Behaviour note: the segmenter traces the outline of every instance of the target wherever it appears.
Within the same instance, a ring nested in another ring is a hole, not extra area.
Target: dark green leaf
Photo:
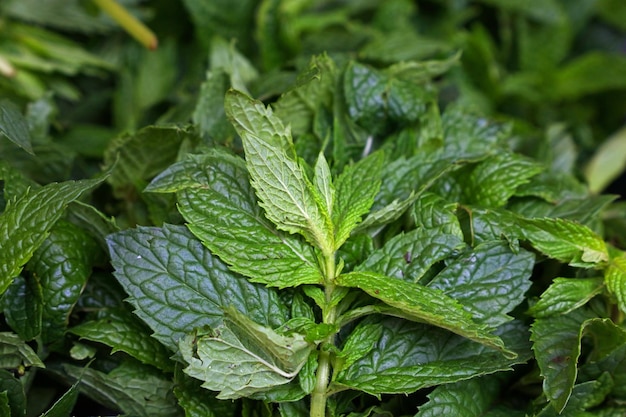
[[[413,211],[413,215],[417,228],[421,227],[427,229],[439,229],[444,233],[457,236],[463,239],[463,235],[459,221],[456,215],[457,203],[450,203],[438,195],[430,192],[425,192],[416,200]]]
[[[174,393],[178,399],[178,403],[185,412],[185,417],[236,417],[236,403],[232,401],[226,401],[218,400],[203,388],[201,386],[199,381],[184,374],[182,370],[177,367],[174,377]]]
[[[4,136],[27,152],[34,155],[32,147],[30,134],[26,120],[17,106],[11,102],[5,99],[0,100],[0,136]]]
[[[535,258],[533,254],[520,248],[515,254],[509,246],[501,242],[489,242],[477,246],[470,252],[448,263],[447,267],[428,284],[430,288],[441,290],[446,295],[457,300],[464,305],[466,310],[472,314],[474,321],[494,327],[513,319],[506,314],[511,311],[524,300],[524,296],[531,284],[530,278],[533,270]]]
[[[0,214],[0,293],[4,292],[13,279],[19,274],[23,266],[31,257],[34,251],[43,243],[52,227],[61,216],[69,203],[77,199],[81,194],[98,185],[104,179],[94,179],[92,180],[69,181],[61,183],[53,183],[28,193],[7,207],[4,213]]]
[[[150,336],[150,330],[127,311],[119,310],[108,310],[102,317],[95,321],[86,321],[70,329],[70,332],[79,336],[83,339],[87,339],[96,342],[102,343],[113,348],[112,353],[119,351],[125,352],[144,363],[166,371],[172,371],[173,367],[168,350],[155,339]]]
[[[361,271],[341,275],[336,279],[339,285],[361,289],[373,297],[379,299],[387,304],[400,310],[408,318],[416,321],[425,322],[445,329],[500,351],[507,356],[512,357],[516,355],[505,347],[501,339],[491,333],[493,329],[485,325],[474,322],[471,315],[464,310],[463,306],[454,299],[445,295],[442,291],[411,283],[372,272]]]
[[[47,411],[40,416],[43,417],[69,417],[72,413],[72,411],[77,400],[79,395],[79,391],[78,386],[81,381],[78,381],[69,388]]]
[[[33,278],[26,278],[19,276],[10,284],[3,296],[2,301],[4,309],[5,318],[10,327],[23,339],[27,341],[31,340],[40,335],[42,330],[43,300],[42,288],[39,282]]]
[[[610,260],[608,267],[605,271],[605,278],[604,278],[606,286],[609,291],[617,300],[618,307],[624,312],[626,312],[626,253],[621,253],[620,255],[615,257]]]
[[[0,393],[6,395],[7,401],[7,408],[10,410],[8,414],[3,414],[9,417],[23,417],[26,413],[26,403],[27,399],[25,393],[24,387],[21,382],[17,379],[9,372],[3,369],[0,369]]]
[[[536,414],[537,417],[576,417],[588,415],[590,414],[583,411],[591,409],[602,404],[615,384],[609,374],[605,372],[598,380],[585,382],[578,384],[573,388],[571,398],[566,407],[561,411],[557,410],[549,405],[545,407],[542,411]]]
[[[189,223],[188,227],[208,248],[236,271],[248,277],[253,281],[279,287],[287,287],[306,283],[317,284],[323,280],[312,248],[300,239],[276,230],[267,220],[255,197],[243,160],[219,149],[215,149],[204,155],[193,157],[174,165],[157,177],[146,190],[158,192],[179,191],[179,210]]]
[[[287,310],[280,302],[275,292],[264,287],[251,284],[243,277],[234,274],[205,248],[185,227],[167,225],[162,228],[146,228],[130,229],[111,235],[108,239],[115,275],[130,296],[129,302],[137,309],[135,313],[153,329],[155,337],[171,350],[176,351],[178,340],[194,329],[205,325],[218,326],[222,321],[223,309],[230,306],[234,307],[259,323],[277,327],[286,320]]]
[[[621,76],[626,70],[626,58],[618,54],[611,54],[600,52],[590,52],[572,60],[557,73],[551,88],[550,94],[559,99],[571,100],[576,99],[582,96],[607,91],[622,90],[626,89],[626,80]]]
[[[22,366],[28,367],[32,366],[44,368],[44,364],[31,347],[24,342],[20,337],[15,334],[8,332],[2,332],[0,335],[0,368],[10,369]]]
[[[206,79],[201,85],[199,97],[193,115],[193,121],[203,136],[217,140],[222,140],[234,136],[234,130],[226,117],[224,110],[224,96],[230,85],[230,81],[227,74],[221,71],[213,70],[207,72]]]

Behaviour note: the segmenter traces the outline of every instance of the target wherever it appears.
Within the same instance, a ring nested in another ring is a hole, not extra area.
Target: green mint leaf
[[[44,413],[39,417],[63,417],[71,415],[77,400],[80,392],[78,386],[81,381],[77,381]]]
[[[506,349],[501,339],[490,332],[494,329],[487,326],[474,322],[470,313],[466,312],[461,304],[454,299],[446,295],[442,291],[407,282],[369,271],[362,271],[340,275],[337,279],[337,284],[346,287],[360,288],[371,296],[380,300],[406,314],[406,318],[431,324],[443,328],[489,347],[500,351],[508,357],[514,357],[515,353]]]
[[[440,196],[430,192],[424,192],[415,202],[412,214],[417,228],[434,229],[441,230],[444,234],[455,235],[463,239],[463,234],[456,212],[458,205],[457,203],[450,203]]]
[[[332,214],[332,212],[335,200],[335,188],[333,184],[329,165],[323,153],[320,151],[314,169],[313,184],[322,201],[322,208],[327,212]]]
[[[590,415],[591,413],[585,411],[598,406],[604,402],[613,388],[615,384],[611,377],[608,373],[603,373],[597,380],[584,382],[574,386],[570,400],[562,411],[558,411],[549,404],[542,410],[535,415],[538,417],[572,417]],[[611,417],[619,417],[624,411],[617,409],[617,414],[612,413],[615,409],[602,407],[597,415]]]
[[[589,196],[587,195],[583,197],[571,198],[571,197],[560,200],[556,204],[530,199],[522,200],[509,205],[510,210],[524,217],[531,218],[543,217],[558,218],[562,218],[578,222],[585,225],[590,224],[597,219],[599,213],[615,200],[615,196],[607,195]]]
[[[267,220],[258,204],[243,160],[220,149],[213,149],[206,154],[194,156],[173,165],[161,174],[147,187],[146,191],[161,192],[178,191],[179,210],[188,223],[188,227],[212,252],[229,265],[231,269],[248,277],[253,281],[276,287],[289,287],[304,284],[317,284],[323,281],[313,249],[299,238],[279,231]]]
[[[560,219],[538,218],[536,219],[519,219],[518,221],[522,227],[522,232],[525,238],[538,250],[547,256],[569,264],[573,266],[587,268],[595,266],[599,263],[608,261],[608,253],[604,240],[587,227],[568,220]]]
[[[235,90],[230,90],[225,97],[226,114],[242,139],[246,156],[246,163],[261,206],[265,209],[266,215],[278,228],[293,233],[300,233],[312,244],[328,254],[334,251],[334,243],[333,230],[329,212],[325,211],[318,195],[298,162],[293,145],[290,132],[274,114],[260,102],[254,100]]]
[[[60,369],[53,369],[64,376],[74,380],[80,380],[80,389],[88,396],[101,404],[113,409],[121,410],[124,414],[142,417],[178,417],[182,415],[172,391],[173,384],[170,378],[153,368],[134,361],[127,360],[107,373],[90,368],[83,368],[68,364],[62,364]]]
[[[347,368],[366,355],[373,349],[374,349],[383,332],[383,327],[378,324],[380,323],[368,323],[366,322],[358,326],[352,331],[342,347],[342,350],[338,356],[340,365],[336,371]]]
[[[474,321],[494,327],[498,326],[512,319],[507,313],[511,311],[524,300],[524,295],[531,285],[530,279],[534,266],[535,256],[531,253],[522,249],[514,253],[507,244],[500,242],[490,242],[479,245],[457,259],[449,261],[445,269],[441,272],[428,284],[429,288],[440,290],[446,295],[457,300],[464,305],[466,310],[472,314]]]
[[[171,353],[154,338],[150,337],[150,330],[135,317],[125,310],[115,309],[117,310],[108,310],[104,313],[97,320],[84,322],[68,330],[84,339],[104,344],[113,348],[112,353],[123,351],[144,363],[166,371],[173,371],[173,365],[170,359]]]
[[[484,160],[474,167],[468,177],[460,179],[463,184],[464,201],[489,207],[500,207],[505,205],[510,197],[514,195],[517,187],[528,182],[530,178],[538,174],[543,169],[541,165],[523,156],[509,153],[500,153]]]
[[[368,213],[380,188],[381,180],[381,172],[384,159],[382,152],[377,152],[351,165],[346,166],[336,181],[336,198],[332,213],[332,218],[335,229],[335,247],[339,248],[348,238],[353,230],[361,220],[362,216]]]
[[[35,279],[18,276],[9,286],[3,295],[2,301],[6,323],[24,340],[27,341],[34,339],[41,334],[42,327],[43,305],[43,297],[41,284]]]
[[[28,192],[16,201],[11,203],[0,216],[0,294],[4,292],[12,281],[21,271],[23,266],[31,257],[36,249],[43,243],[52,227],[61,216],[68,204],[80,197],[80,195],[101,183],[104,179],[95,179],[91,180],[70,181],[59,183],[52,183],[40,188]]]
[[[206,80],[202,83],[197,103],[192,118],[194,124],[198,129],[201,135],[208,138],[229,138],[234,136],[234,129],[226,117],[224,109],[224,96],[230,87],[230,81],[229,76],[225,72],[214,69],[206,73]]]
[[[18,335],[8,332],[0,332],[0,368],[13,369],[17,368],[22,365],[26,367],[34,366],[36,367],[45,368],[44,364],[31,347],[24,342]]]
[[[493,408],[501,389],[501,382],[498,377],[489,375],[455,383],[438,386],[428,396],[429,401],[425,404],[419,407],[419,412],[413,417],[425,417],[454,416],[475,417],[490,416],[489,411]]]
[[[626,152],[626,128],[622,128],[616,132],[602,143],[597,150],[585,168],[585,175],[589,188],[592,193],[599,193],[622,173],[626,168],[626,161],[623,157]]]
[[[547,398],[557,412],[561,412],[570,398],[578,372],[577,364],[581,351],[580,342],[582,335],[585,320],[592,318],[590,313],[583,310],[575,310],[568,314],[558,315],[536,319],[531,327],[533,350],[542,375],[544,379],[543,390]]]
[[[516,359],[508,359],[501,354],[487,347],[439,328],[424,324],[389,317],[380,319],[371,318],[363,321],[359,326],[378,323],[383,331],[368,353],[338,374],[334,384],[339,388],[353,388],[377,395],[384,393],[410,393],[422,388],[455,382],[500,371],[511,370],[512,365],[525,362],[531,358],[527,329],[517,321],[509,322],[495,331],[517,354]]]
[[[541,296],[540,300],[529,309],[527,312],[537,318],[543,318],[559,314],[566,314],[584,305],[591,299],[603,291],[604,285],[604,278],[555,278],[553,282]]]
[[[187,376],[180,367],[177,367],[174,374],[174,393],[178,400],[179,405],[185,412],[185,417],[237,417],[237,403],[230,401],[225,401],[219,400],[209,394],[205,389],[201,387],[201,383],[197,379]]]
[[[271,329],[257,324],[240,313],[230,309],[224,324],[208,331],[207,334],[198,333],[187,336],[180,343],[180,351],[185,361],[189,364],[184,370],[187,374],[204,382],[203,387],[215,391],[219,391],[218,399],[234,399],[248,396],[260,391],[265,391],[275,386],[286,384],[293,380],[307,360],[313,345],[305,341],[301,335],[282,336]]]
[[[143,189],[149,180],[176,161],[181,144],[186,140],[194,140],[191,131],[175,127],[148,126],[133,134],[124,134],[114,139],[109,145],[104,155],[104,160],[107,167],[114,167],[108,181],[120,195],[124,196],[124,189],[128,187]]]
[[[0,393],[6,400],[6,407],[2,407],[2,397],[0,397],[0,410],[6,411],[6,414],[1,414],[4,416],[20,416],[24,416],[25,414],[27,400],[25,390],[23,383],[19,380],[10,372],[0,368]]]
[[[12,142],[32,155],[34,155],[31,143],[31,139],[27,120],[22,114],[19,108],[9,100],[3,99],[0,102],[0,136],[4,136]]]
[[[372,271],[392,277],[412,282],[416,282],[421,279],[431,266],[463,249],[465,244],[460,236],[447,234],[440,230],[420,228],[406,233],[398,234],[385,243],[383,247],[370,254],[363,263],[356,267],[356,271]]]
[[[89,276],[91,275],[94,262],[99,249],[95,241],[84,230],[66,221],[58,221],[51,230],[49,236],[34,253],[27,267],[36,278],[41,288],[41,298],[36,297],[29,301],[34,303],[38,301],[42,303],[42,339],[46,344],[55,341],[62,337],[68,324],[70,315],[75,304],[80,296]]]
[[[504,237],[512,247],[516,248],[520,246],[518,240],[522,236],[521,227],[517,221],[518,217],[507,210],[501,209],[488,209],[472,207],[466,207],[468,219],[471,225],[470,232],[470,239],[473,245],[477,245],[481,243],[498,240]]]
[[[611,259],[608,266],[605,271],[604,281],[609,292],[616,298],[618,307],[624,312],[626,312],[626,253],[621,253],[620,255]]]
[[[314,390],[315,386],[317,380],[316,373],[318,366],[317,352],[312,352],[298,374],[298,381],[301,388],[306,394],[310,394]]]
[[[176,351],[178,340],[195,329],[205,325],[218,326],[222,321],[224,307],[232,306],[260,323],[277,327],[285,321],[287,312],[274,291],[248,282],[245,278],[232,273],[226,266],[209,252],[185,227],[166,225],[162,228],[146,227],[125,230],[109,236],[108,243],[116,277],[130,296],[129,300],[136,309],[136,314],[152,328],[155,337],[171,350]]]
[[[234,39],[227,41],[223,38],[218,36],[214,36],[211,41],[210,54],[210,68],[213,70],[222,70],[230,76],[230,83],[233,88],[246,92],[246,85],[258,77],[258,73],[248,59],[235,48],[236,43]]]

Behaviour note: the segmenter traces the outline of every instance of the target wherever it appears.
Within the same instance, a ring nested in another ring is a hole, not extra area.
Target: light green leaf
[[[283,336],[266,327],[259,325],[233,309],[229,309],[228,316],[223,325],[209,330],[207,334],[197,333],[185,337],[180,343],[180,351],[185,361],[189,364],[184,370],[187,374],[204,382],[203,387],[219,392],[217,399],[236,399],[267,390],[278,385],[284,385],[293,380],[307,360],[313,345],[305,341],[302,335],[295,334]]]
[[[456,300],[445,295],[442,291],[411,283],[372,272],[361,271],[340,275],[337,279],[338,285],[362,289],[371,296],[380,300],[404,313],[406,318],[416,321],[424,322],[443,328],[489,347],[501,351],[506,357],[514,357],[516,354],[505,347],[501,339],[491,333],[493,329],[487,326],[474,322],[471,315]]]
[[[349,367],[341,371],[330,388],[353,388],[375,395],[383,393],[410,393],[422,388],[460,381],[500,371],[509,370],[515,363],[523,363],[531,358],[527,329],[520,322],[509,322],[496,331],[511,349],[517,353],[516,359],[508,359],[498,352],[442,329],[419,323],[389,317],[381,319],[379,324],[382,328],[382,333],[369,352]],[[368,324],[368,319],[358,326]]]
[[[481,162],[473,168],[469,176],[460,180],[463,185],[464,200],[470,203],[490,207],[500,207],[505,205],[510,197],[513,196],[518,186],[526,183],[543,169],[541,165],[525,157],[509,153],[500,153]]]
[[[617,300],[617,305],[622,311],[626,313],[626,254],[622,252],[622,254],[611,259],[607,268],[605,271],[605,275],[604,280],[607,288],[612,295],[614,295]]]
[[[183,226],[166,225],[162,228],[146,227],[130,229],[109,236],[108,243],[116,277],[130,296],[129,300],[136,309],[135,313],[151,327],[156,338],[173,351],[177,350],[178,340],[195,329],[206,325],[217,327],[222,321],[224,307],[232,306],[259,323],[277,327],[286,320],[287,311],[275,292],[262,286],[249,283],[244,277],[234,274],[220,261],[215,257]]]
[[[333,208],[335,200],[335,188],[333,184],[330,169],[323,152],[320,152],[314,168],[314,172],[313,183],[318,194],[321,198],[322,204],[322,208],[328,213],[332,215]]]
[[[584,305],[592,298],[597,295],[603,290],[604,284],[603,278],[555,278],[553,282],[541,296],[540,300],[529,309],[527,312],[537,318],[543,318],[559,314],[566,314]]]
[[[79,389],[89,397],[110,408],[120,410],[125,414],[140,417],[178,417],[182,415],[172,391],[173,383],[170,378],[153,368],[134,361],[128,360],[107,373],[90,368],[83,368],[68,364],[61,365],[61,369],[54,370],[73,380],[80,380]]]
[[[43,368],[45,367],[41,360],[29,345],[28,345],[16,334],[8,332],[0,332],[0,368],[10,369],[17,368],[21,366],[29,367],[32,366]]]
[[[93,188],[103,181],[102,177],[101,179],[70,181],[59,183],[52,183],[27,193],[15,202],[10,204],[0,216],[0,294],[4,292],[12,281],[21,271],[23,266],[31,257],[36,249],[43,243],[52,227],[61,216],[69,203],[79,198],[81,194]]]
[[[549,94],[561,100],[574,100],[582,96],[607,91],[626,90],[626,80],[621,76],[626,70],[626,57],[620,54],[596,51],[592,51],[571,60],[558,71],[550,88]]]
[[[99,252],[96,242],[82,229],[66,221],[58,221],[51,230],[50,235],[35,252],[28,266],[33,275],[32,280],[36,278],[41,289],[41,298],[35,297],[28,301],[32,303],[42,302],[42,340],[46,343],[54,342],[62,337],[68,324],[70,315],[75,304],[80,296],[88,278],[91,274],[94,261]]]
[[[440,229],[433,229],[419,228],[406,233],[398,234],[385,243],[383,247],[370,254],[361,264],[356,267],[356,271],[371,271],[392,277],[412,282],[418,282],[433,265],[451,256],[465,247],[463,240],[457,235],[446,234]]]
[[[223,37],[216,36],[212,38],[210,52],[210,67],[212,71],[221,70],[230,76],[230,86],[235,89],[242,91],[247,91],[246,86],[252,81],[258,77],[258,72],[246,57],[235,48],[236,43],[235,39],[227,41]]]
[[[173,371],[173,364],[169,359],[171,355],[167,349],[155,339],[150,336],[150,329],[125,310],[116,310],[110,309],[95,321],[86,321],[68,330],[70,332],[88,340],[104,344],[113,348],[112,353],[119,351],[125,352],[144,363],[166,371]]]
[[[525,292],[531,287],[530,277],[533,271],[535,256],[530,252],[520,249],[514,253],[506,243],[497,241],[482,244],[456,259],[448,261],[446,267],[428,284],[429,288],[440,290],[446,295],[463,304],[465,309],[472,314],[474,321],[494,327],[498,326],[512,319],[507,314],[524,301]]]
[[[336,182],[336,198],[332,213],[332,217],[335,228],[335,245],[338,249],[346,240],[352,231],[361,220],[362,216],[368,213],[380,188],[381,180],[381,172],[383,161],[383,156],[381,152],[377,152],[351,165],[346,166]]]
[[[572,392],[578,371],[577,364],[580,354],[580,342],[585,320],[591,318],[590,313],[583,310],[575,310],[570,313],[536,319],[531,327],[531,339],[534,343],[532,348],[544,379],[543,386],[544,393],[554,408],[558,412],[562,411],[567,403]]]
[[[32,155],[34,155],[31,143],[31,138],[27,122],[18,107],[9,100],[4,99],[0,101],[0,136],[4,136],[21,148]]]
[[[229,265],[231,269],[248,277],[251,281],[277,287],[286,287],[321,283],[323,279],[312,247],[297,237],[279,231],[267,220],[258,204],[243,160],[221,149],[213,149],[206,154],[191,157],[172,166],[155,178],[146,190],[156,192],[167,192],[178,191],[179,210],[188,223],[188,227],[212,252]]]
[[[587,268],[595,266],[599,263],[608,261],[608,253],[604,240],[588,228],[580,224],[563,219],[538,218],[536,219],[519,219],[518,221],[522,227],[522,232],[525,238],[538,250],[547,256],[569,264],[573,266]]]
[[[616,132],[604,141],[602,143],[588,163],[585,168],[585,176],[591,192],[596,193],[600,192],[614,180],[626,169],[626,126]]]
[[[333,230],[329,212],[325,211],[309,180],[299,164],[293,146],[290,130],[284,126],[278,117],[274,116],[270,109],[239,92],[232,90],[227,93],[225,101],[226,113],[243,141],[247,165],[253,185],[260,200],[259,204],[265,209],[267,217],[280,229],[293,233],[300,233],[310,242],[327,254],[332,253],[334,249]]]
[[[493,376],[489,375],[455,383],[438,386],[428,396],[429,401],[425,404],[419,407],[419,411],[414,417],[429,417],[452,416],[477,417],[489,416],[489,411],[493,408],[500,392],[502,382],[498,376]]]

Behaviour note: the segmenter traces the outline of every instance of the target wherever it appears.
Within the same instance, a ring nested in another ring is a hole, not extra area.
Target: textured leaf
[[[230,401],[225,401],[219,400],[212,396],[201,386],[199,381],[186,375],[180,368],[177,368],[174,377],[174,392],[181,407],[185,412],[185,417],[237,417],[236,410],[237,403]]]
[[[334,246],[331,222],[329,212],[325,212],[309,180],[297,161],[289,129],[284,127],[280,119],[261,103],[253,100],[239,92],[232,90],[227,93],[225,103],[227,115],[235,127],[243,142],[248,170],[261,205],[266,210],[266,215],[278,228],[293,233],[300,233],[311,243],[315,245],[325,253],[332,253]]]
[[[593,414],[585,412],[585,410],[593,409],[603,403],[613,387],[614,383],[608,373],[604,373],[598,380],[585,382],[575,385],[573,389],[571,398],[566,407],[561,411],[555,410],[555,408],[548,405],[540,412],[535,415],[538,417],[575,417],[591,415],[596,416],[599,414],[593,413]]]
[[[145,227],[130,229],[111,235],[108,239],[115,275],[130,296],[129,300],[136,309],[136,314],[152,328],[155,337],[171,350],[176,351],[178,340],[194,329],[205,325],[218,326],[222,321],[224,307],[232,306],[259,323],[276,327],[286,321],[286,309],[272,290],[249,283],[246,279],[231,272],[182,226],[165,225],[162,229]]]
[[[288,384],[295,377],[306,361],[313,346],[304,340],[301,335],[282,336],[267,327],[258,325],[241,314],[231,310],[224,324],[211,330],[206,334],[198,333],[187,336],[180,343],[181,354],[189,366],[184,369],[187,374],[204,382],[203,387],[219,392],[217,399],[234,399],[249,396],[257,392],[261,392],[278,385]]]
[[[580,223],[584,225],[592,225],[597,218],[599,213],[615,200],[615,196],[611,195],[603,195],[591,196],[585,195],[584,197],[568,198],[561,200],[555,205],[551,203],[528,199],[510,204],[508,208],[512,211],[524,217],[530,218],[539,217],[561,218]]]
[[[19,108],[9,100],[4,99],[0,101],[0,136],[4,136],[27,152],[34,155],[31,143],[31,139],[27,121],[22,114]]]
[[[193,115],[193,119],[194,125],[198,127],[200,133],[204,136],[218,140],[234,136],[234,130],[226,117],[224,110],[224,96],[230,85],[230,81],[228,76],[225,72],[213,69],[207,72],[206,79],[201,85],[198,100]]]
[[[558,314],[566,314],[582,306],[602,291],[604,286],[603,278],[581,278],[577,279],[571,278],[555,278],[553,282],[541,296],[540,300],[529,309],[527,312],[537,318],[543,318]]]
[[[383,332],[368,353],[338,375],[335,384],[341,387],[349,387],[377,395],[381,393],[409,393],[426,387],[459,381],[504,370],[510,370],[513,364],[526,362],[531,356],[527,330],[519,322],[509,322],[496,331],[518,355],[514,360],[506,359],[502,354],[484,346],[436,327],[392,318],[384,318],[379,322]],[[359,326],[369,323],[369,318]]]
[[[477,246],[470,252],[448,263],[445,269],[440,273],[428,284],[429,288],[440,290],[446,295],[457,300],[464,305],[466,310],[472,314],[474,321],[494,327],[513,319],[506,314],[524,301],[524,296],[531,284],[530,278],[533,270],[535,257],[529,252],[519,248],[516,254],[512,252],[508,245],[501,242],[490,242]]]
[[[568,314],[536,319],[531,327],[533,346],[533,350],[542,375],[544,379],[543,386],[544,393],[554,408],[558,412],[562,411],[570,397],[577,375],[577,364],[580,353],[580,341],[582,336],[583,324],[586,319],[590,318],[590,314],[582,310],[575,310]]]
[[[314,169],[313,184],[318,194],[321,198],[321,208],[328,213],[332,213],[335,200],[335,188],[333,183],[329,165],[322,151],[320,152],[316,163]]]
[[[63,336],[66,328],[74,305],[80,296],[88,278],[91,274],[95,256],[98,252],[98,247],[95,241],[82,229],[70,223],[59,220],[51,230],[50,235],[35,252],[28,266],[41,289],[41,298],[35,297],[29,302],[42,302],[42,338],[44,342],[49,343],[55,341]]]
[[[126,361],[107,373],[90,368],[82,368],[68,364],[62,364],[62,373],[74,380],[80,380],[80,391],[107,407],[120,410],[127,415],[142,417],[179,417],[182,413],[172,392],[173,384],[171,380],[153,368],[133,361]]]
[[[501,388],[501,382],[498,377],[489,375],[455,383],[438,386],[428,396],[429,401],[425,404],[419,407],[419,412],[414,416],[417,417],[462,416],[467,417],[481,417],[487,415],[497,399]]]
[[[610,293],[614,295],[617,300],[618,307],[624,312],[626,312],[626,254],[622,253],[621,255],[610,260],[608,267],[605,271],[605,284]]]
[[[5,319],[11,328],[23,339],[27,341],[31,340],[40,335],[42,330],[43,298],[42,289],[40,283],[36,280],[19,276],[11,283],[2,297]]]
[[[519,246],[518,239],[522,236],[521,228],[517,221],[517,216],[507,210],[499,209],[487,209],[471,207],[467,208],[470,222],[471,222],[470,236],[471,242],[475,245],[482,243],[500,239],[504,237],[511,245],[515,247]]]
[[[391,239],[381,248],[370,254],[363,263],[357,266],[356,271],[373,271],[384,275],[417,283],[429,269],[433,265],[449,257],[464,248],[465,244],[459,236],[448,234],[439,229],[429,229],[421,228],[402,234],[398,234]]]
[[[465,200],[470,203],[491,207],[500,207],[505,205],[510,197],[513,196],[518,186],[528,182],[530,178],[536,175],[543,169],[541,165],[527,158],[515,154],[501,153],[484,160],[475,167],[467,178],[462,179]]]
[[[253,281],[279,287],[294,286],[305,283],[314,284],[323,282],[312,247],[297,237],[277,231],[264,215],[257,203],[243,160],[219,149],[215,149],[204,155],[192,157],[172,166],[156,178],[146,190],[164,192],[178,191],[179,210],[188,223],[188,227],[208,248],[236,271],[248,277]]]
[[[17,368],[23,365],[23,366],[28,367],[32,366],[44,368],[44,364],[31,347],[24,342],[20,337],[13,333],[7,332],[0,332],[0,368],[8,368],[6,369]]]
[[[491,333],[492,328],[474,322],[471,315],[456,300],[445,295],[442,291],[411,283],[372,272],[361,271],[340,275],[337,279],[338,285],[361,289],[370,295],[403,312],[405,317],[416,321],[425,322],[445,329],[500,351],[507,356],[514,357],[516,354],[506,349],[501,339]]]
[[[412,214],[417,228],[421,227],[427,229],[439,229],[444,233],[457,236],[463,239],[463,235],[459,221],[456,215],[457,203],[450,203],[438,195],[430,192],[425,192],[416,200]]]
[[[24,417],[26,410],[26,404],[27,400],[23,384],[9,372],[3,369],[0,369],[0,395],[5,394],[7,400],[5,410],[9,409],[8,413],[1,415],[9,417]],[[0,404],[0,410],[2,410],[1,403]]]
[[[336,182],[336,198],[332,213],[332,218],[335,228],[335,248],[340,247],[346,240],[352,231],[361,220],[362,216],[368,213],[380,188],[382,163],[383,163],[382,153],[377,152],[361,160],[355,164],[346,166]]]
[[[346,340],[338,357],[340,358],[341,364],[340,369],[344,369],[349,367],[357,361],[362,358],[375,348],[377,342],[380,338],[383,332],[383,327],[378,323],[363,323],[355,328]]]
[[[154,338],[150,337],[150,330],[127,311],[119,310],[109,310],[98,320],[84,322],[70,329],[70,332],[86,339],[104,344],[113,348],[112,353],[119,351],[125,352],[144,363],[166,371],[172,371],[173,367],[168,350]]]
[[[83,193],[99,184],[104,179],[93,179],[50,184],[28,193],[7,207],[0,217],[0,293],[4,292],[13,279],[19,274],[23,266],[31,257],[34,251],[43,243],[52,227],[62,215],[66,206],[71,202],[75,200]]]
[[[540,218],[536,219],[519,219],[524,236],[538,250],[550,257],[577,267],[592,267],[601,262],[608,261],[608,253],[604,240],[587,227],[574,222],[561,219]]]

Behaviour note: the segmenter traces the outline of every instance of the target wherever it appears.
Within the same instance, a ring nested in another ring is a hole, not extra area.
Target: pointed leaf
[[[444,233],[457,236],[463,239],[463,235],[459,221],[456,215],[457,203],[450,203],[438,195],[430,192],[425,192],[416,200],[413,211],[413,217],[418,228],[433,229],[439,229]]]
[[[155,179],[146,190],[156,192],[167,192],[178,191],[179,210],[188,223],[188,227],[208,248],[234,270],[248,277],[253,281],[276,287],[288,287],[303,284],[317,284],[323,281],[312,247],[296,236],[292,236],[279,231],[267,220],[258,204],[243,160],[220,149],[213,149],[206,154],[195,156],[173,165]]]
[[[291,381],[305,363],[312,348],[311,344],[307,343],[301,335],[281,336],[269,328],[256,324],[239,313],[230,312],[229,319],[224,324],[204,334],[198,333],[185,337],[180,343],[180,351],[189,366],[184,370],[187,374],[204,382],[203,387],[219,392],[217,399],[234,399],[251,395]]]
[[[44,413],[39,417],[65,417],[71,415],[77,400],[80,392],[78,388],[80,381],[77,381]]]
[[[604,285],[604,280],[601,278],[555,278],[553,282],[541,296],[540,300],[529,309],[527,312],[537,318],[543,318],[554,315],[561,314],[566,314],[584,305],[592,298],[602,292]]]
[[[32,155],[34,155],[31,143],[31,139],[26,118],[23,116],[19,108],[9,100],[4,99],[0,101],[0,136],[4,136],[21,148]]]
[[[524,236],[538,250],[550,257],[577,267],[592,267],[601,262],[608,261],[608,254],[606,245],[603,239],[587,227],[574,222],[562,219],[538,218],[536,219],[519,219]]]
[[[368,353],[338,375],[335,383],[338,387],[358,389],[374,395],[385,393],[409,393],[422,388],[459,381],[504,370],[510,370],[512,365],[525,362],[531,358],[527,329],[518,322],[509,322],[496,331],[517,354],[515,360],[508,359],[498,352],[442,329],[423,324],[388,317],[378,321],[368,318],[358,326],[363,326],[371,322],[378,323],[382,328],[382,333]]]
[[[0,368],[8,368],[6,369],[17,368],[23,365],[23,366],[28,367],[33,366],[43,368],[45,367],[41,360],[29,345],[28,345],[16,334],[8,332],[0,332]]]
[[[34,251],[43,243],[52,227],[62,215],[66,206],[71,202],[77,199],[83,193],[101,183],[103,179],[95,179],[91,180],[70,181],[59,183],[53,183],[29,192],[6,208],[5,212],[0,215],[0,294],[4,292],[13,279],[19,274],[23,266],[31,257]]]
[[[113,348],[112,353],[119,351],[125,352],[144,363],[166,371],[173,371],[173,364],[169,359],[171,355],[167,349],[155,339],[150,336],[150,330],[128,311],[118,309],[116,310],[107,310],[104,316],[94,321],[87,321],[68,330],[84,339],[104,344]]]
[[[8,417],[21,417],[25,416],[27,400],[23,383],[19,380],[11,373],[3,369],[0,369],[0,395],[4,394],[6,399],[6,407],[3,408],[10,410],[6,413],[1,415]],[[2,410],[2,400],[0,396],[0,410]]]
[[[180,367],[177,367],[174,377],[174,393],[178,399],[178,403],[185,412],[185,417],[237,417],[236,408],[238,404],[232,401],[225,401],[219,400],[212,396],[200,385],[200,381],[185,374]]]
[[[286,320],[286,309],[279,300],[275,292],[262,286],[251,284],[244,278],[233,273],[204,247],[185,227],[166,225],[162,228],[144,227],[126,230],[109,236],[108,242],[116,277],[130,296],[129,300],[136,309],[136,314],[152,328],[155,337],[171,350],[176,351],[178,340],[194,329],[205,325],[218,326],[222,321],[224,307],[233,306],[259,323],[278,326]]]
[[[336,182],[336,198],[332,213],[332,218],[335,229],[335,247],[339,248],[346,240],[352,231],[361,220],[362,216],[368,213],[380,188],[383,157],[382,152],[377,152],[351,165],[346,166]]]
[[[30,277],[27,279],[19,275],[9,286],[2,297],[5,319],[7,323],[23,340],[29,341],[35,338],[41,334],[42,327],[43,305],[43,297],[41,285],[36,279]]]
[[[337,279],[338,285],[362,289],[371,296],[380,300],[406,314],[406,318],[431,324],[448,330],[477,342],[498,350],[510,357],[516,354],[506,349],[501,339],[490,332],[494,329],[487,326],[474,322],[471,315],[456,300],[445,295],[442,291],[411,283],[372,272],[361,271],[340,275]]]
[[[489,242],[477,246],[470,252],[454,260],[450,261],[444,270],[440,273],[428,284],[429,288],[441,290],[444,294],[457,300],[464,305],[466,310],[473,315],[474,321],[494,327],[498,326],[512,319],[507,314],[524,301],[525,292],[532,286],[530,279],[534,266],[535,256],[531,253],[522,249],[514,253],[507,244],[500,242]]]
[[[320,152],[314,169],[313,183],[318,194],[321,198],[322,204],[322,208],[328,213],[332,213],[335,199],[335,188],[333,184],[329,165],[322,151]]]
[[[297,161],[289,129],[284,127],[282,123],[269,108],[237,91],[232,90],[227,93],[225,103],[227,115],[242,139],[246,156],[246,161],[252,182],[267,217],[279,228],[288,232],[302,234],[310,243],[315,245],[325,253],[332,253],[334,246],[331,221],[329,213],[324,211],[309,180]]]
[[[440,230],[420,228],[403,234],[398,234],[391,239],[381,248],[371,253],[363,263],[357,266],[356,271],[372,271],[392,277],[412,282],[418,282],[428,270],[432,266],[464,248],[465,244],[459,236],[446,234]]]

